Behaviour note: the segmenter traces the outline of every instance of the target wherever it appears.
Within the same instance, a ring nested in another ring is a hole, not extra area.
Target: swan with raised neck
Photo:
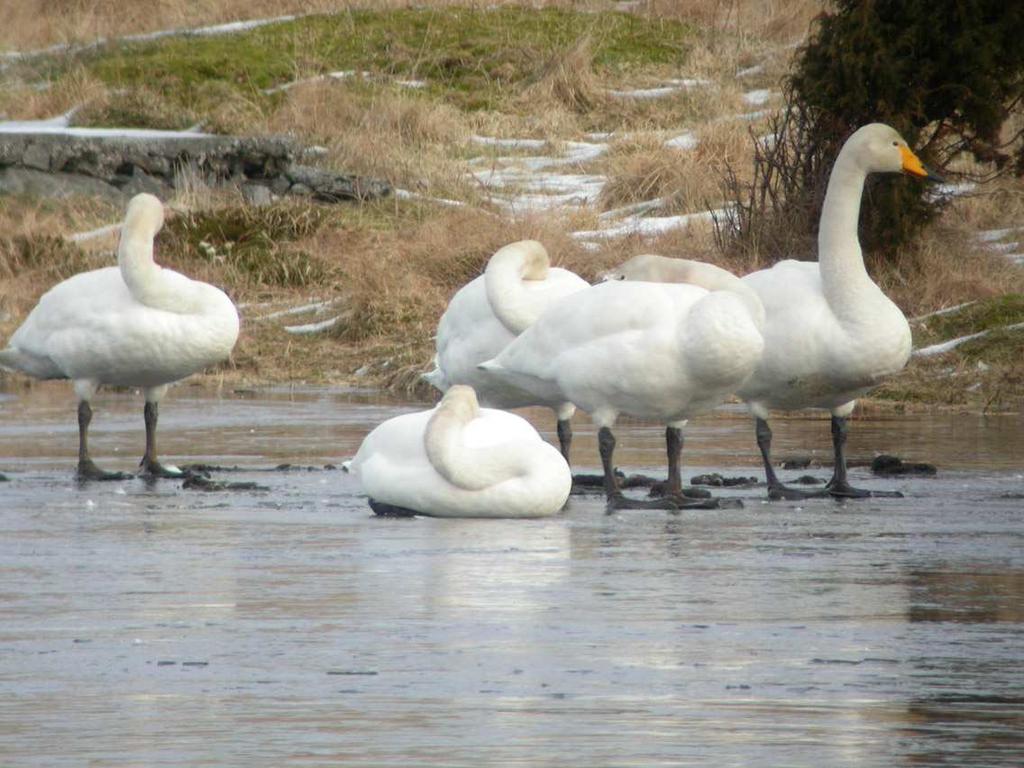
[[[547,278],[550,268],[550,259],[546,249],[539,241],[525,240],[509,244],[498,250],[490,259],[485,269],[484,276],[487,298],[495,315],[511,333],[518,335],[533,323],[543,309],[532,300],[523,281],[542,281]]]
[[[156,459],[155,439],[158,404],[170,384],[228,357],[239,335],[238,312],[228,296],[218,288],[156,265],[153,259],[153,241],[164,222],[163,205],[154,195],[142,194],[133,197],[127,208],[118,249],[118,265],[76,274],[47,291],[11,338],[7,349],[0,351],[0,364],[42,379],[70,378],[79,399],[79,475],[91,479],[112,479],[121,475],[100,471],[88,455],[87,436],[92,414],[89,402],[100,385],[142,387],[145,398],[146,449],[142,464],[145,473],[159,475],[170,473]]]

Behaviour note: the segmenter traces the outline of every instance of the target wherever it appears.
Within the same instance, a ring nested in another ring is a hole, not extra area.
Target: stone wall
[[[383,181],[358,177],[296,162],[303,152],[292,140],[281,137],[234,137],[182,132],[118,131],[99,129],[69,129],[51,132],[0,132],[0,194],[24,194],[57,197],[85,195],[122,203],[138,192],[150,192],[163,199],[171,197],[185,170],[212,185],[229,183],[238,185],[251,204],[266,204],[276,196],[301,195],[328,202],[376,198],[390,194],[390,187]]]

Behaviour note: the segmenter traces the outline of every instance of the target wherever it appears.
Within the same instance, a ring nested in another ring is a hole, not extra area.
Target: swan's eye
[[[899,142],[897,141],[893,141],[893,145],[894,147],[898,147],[899,146]]]

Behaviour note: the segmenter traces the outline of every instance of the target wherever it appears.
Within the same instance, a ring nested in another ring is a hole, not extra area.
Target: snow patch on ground
[[[743,98],[744,102],[753,106],[761,106],[767,103],[771,97],[771,91],[768,89],[756,89],[743,94]]]
[[[174,131],[151,129],[73,127],[68,126],[64,116],[50,120],[0,122],[0,133],[31,133],[86,138],[92,138],[161,139],[171,138],[182,139],[192,139],[208,137],[214,135],[195,131]]]
[[[969,306],[976,304],[976,300],[967,302],[933,311],[910,319],[909,322],[913,323],[920,322],[933,317],[943,316],[955,313]]]
[[[691,131],[687,131],[679,135],[664,142],[665,147],[683,150],[690,150],[695,149],[699,144],[699,140]]]
[[[316,333],[330,328],[337,324],[340,319],[340,315],[323,321],[308,324],[289,326],[282,326],[286,332],[299,335]]]
[[[147,42],[173,36],[192,37],[203,37],[235,34],[264,26],[296,20],[307,14],[300,15],[285,15],[276,17],[226,23],[202,27],[170,29],[109,39],[99,38],[90,43],[78,45],[60,44],[30,51],[14,51],[0,54],[0,61],[7,63],[53,54],[78,52],[91,50],[110,43],[130,43]]]
[[[608,148],[606,142],[576,142],[561,143],[561,153],[550,155],[480,157],[471,159],[468,174],[492,195],[492,201],[504,209],[513,212],[592,205],[598,198],[607,180],[605,176],[585,173],[573,173],[565,168],[583,164],[604,154]],[[542,140],[471,136],[472,143],[503,149],[541,150],[549,146],[549,142]],[[486,168],[473,168],[485,164]]]
[[[663,85],[650,88],[629,89],[625,90],[613,89],[606,91],[608,95],[618,98],[637,99],[641,100],[665,98],[686,90],[694,88],[710,86],[712,81],[701,78],[682,78],[666,80]]]
[[[688,227],[691,223],[711,221],[714,216],[722,216],[727,209],[716,209],[718,210],[664,217],[654,217],[630,216],[625,218],[617,225],[598,230],[590,230],[578,231],[571,233],[572,237],[578,240],[604,240],[632,236],[648,237],[663,234],[667,232]]]
[[[764,72],[766,67],[762,64],[758,64],[753,66],[737,71],[735,75],[736,78],[741,79],[753,76]]]
[[[919,349],[913,352],[914,356],[926,357],[941,354],[953,350],[965,343],[988,335],[994,331],[1008,331],[1024,329],[1024,323],[1017,323],[1011,325],[979,332],[967,335]]]

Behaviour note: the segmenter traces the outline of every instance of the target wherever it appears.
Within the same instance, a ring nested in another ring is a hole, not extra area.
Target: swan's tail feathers
[[[434,369],[426,373],[421,373],[420,378],[434,387],[441,392],[446,392],[450,385],[441,369],[435,367]]]
[[[58,368],[54,362],[48,357],[33,354],[14,347],[9,347],[0,351],[0,368],[21,372],[38,379],[62,379],[67,378],[66,374]]]

